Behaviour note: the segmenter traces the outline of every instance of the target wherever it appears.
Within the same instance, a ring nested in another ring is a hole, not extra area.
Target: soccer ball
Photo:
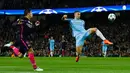
[[[116,15],[114,13],[110,13],[108,16],[108,20],[113,21],[116,19]]]

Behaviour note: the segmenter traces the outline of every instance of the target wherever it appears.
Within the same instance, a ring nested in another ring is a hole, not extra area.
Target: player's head
[[[50,38],[53,39],[53,37]]]
[[[82,14],[78,11],[75,11],[74,14],[74,18],[79,19],[80,19],[81,15]]]
[[[28,17],[30,20],[33,16],[32,11],[29,9],[25,9],[24,12],[24,16]]]

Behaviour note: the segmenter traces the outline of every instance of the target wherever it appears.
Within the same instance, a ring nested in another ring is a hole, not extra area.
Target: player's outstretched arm
[[[64,16],[60,19],[64,20],[67,20],[67,15],[63,15]]]
[[[72,19],[73,18],[68,18],[68,16],[66,15],[62,15],[64,16],[60,19],[67,21],[71,21]]]
[[[15,26],[23,24],[24,20],[20,19],[16,19],[18,20],[16,21],[11,25],[14,26]]]

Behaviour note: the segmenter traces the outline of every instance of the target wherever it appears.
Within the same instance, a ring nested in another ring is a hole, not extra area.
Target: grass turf
[[[2,57],[0,57],[0,73],[130,73],[130,58],[107,58],[91,57],[81,57],[80,61],[77,63],[75,62],[75,58],[73,57],[56,57],[52,58],[48,57],[38,57],[36,58],[37,64],[39,67],[44,69],[44,71],[42,72],[37,72],[33,71],[33,70],[29,61],[28,58],[21,58],[23,59],[18,58]]]

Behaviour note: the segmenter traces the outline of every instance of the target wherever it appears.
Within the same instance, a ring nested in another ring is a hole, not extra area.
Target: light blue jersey
[[[72,29],[72,33],[74,34],[72,34],[74,37],[79,34],[85,33],[86,31],[84,27],[85,27],[85,23],[84,20],[78,19],[67,19],[70,21],[70,25]]]
[[[54,46],[55,42],[54,40],[51,40],[49,41],[50,45],[50,50],[54,50]]]
[[[88,29],[89,30],[85,30],[85,21],[80,19],[66,19],[70,21],[70,26],[72,30],[72,34],[74,38],[75,36],[76,42],[76,47],[81,46],[83,46],[84,42],[84,41],[90,34],[90,30]]]

